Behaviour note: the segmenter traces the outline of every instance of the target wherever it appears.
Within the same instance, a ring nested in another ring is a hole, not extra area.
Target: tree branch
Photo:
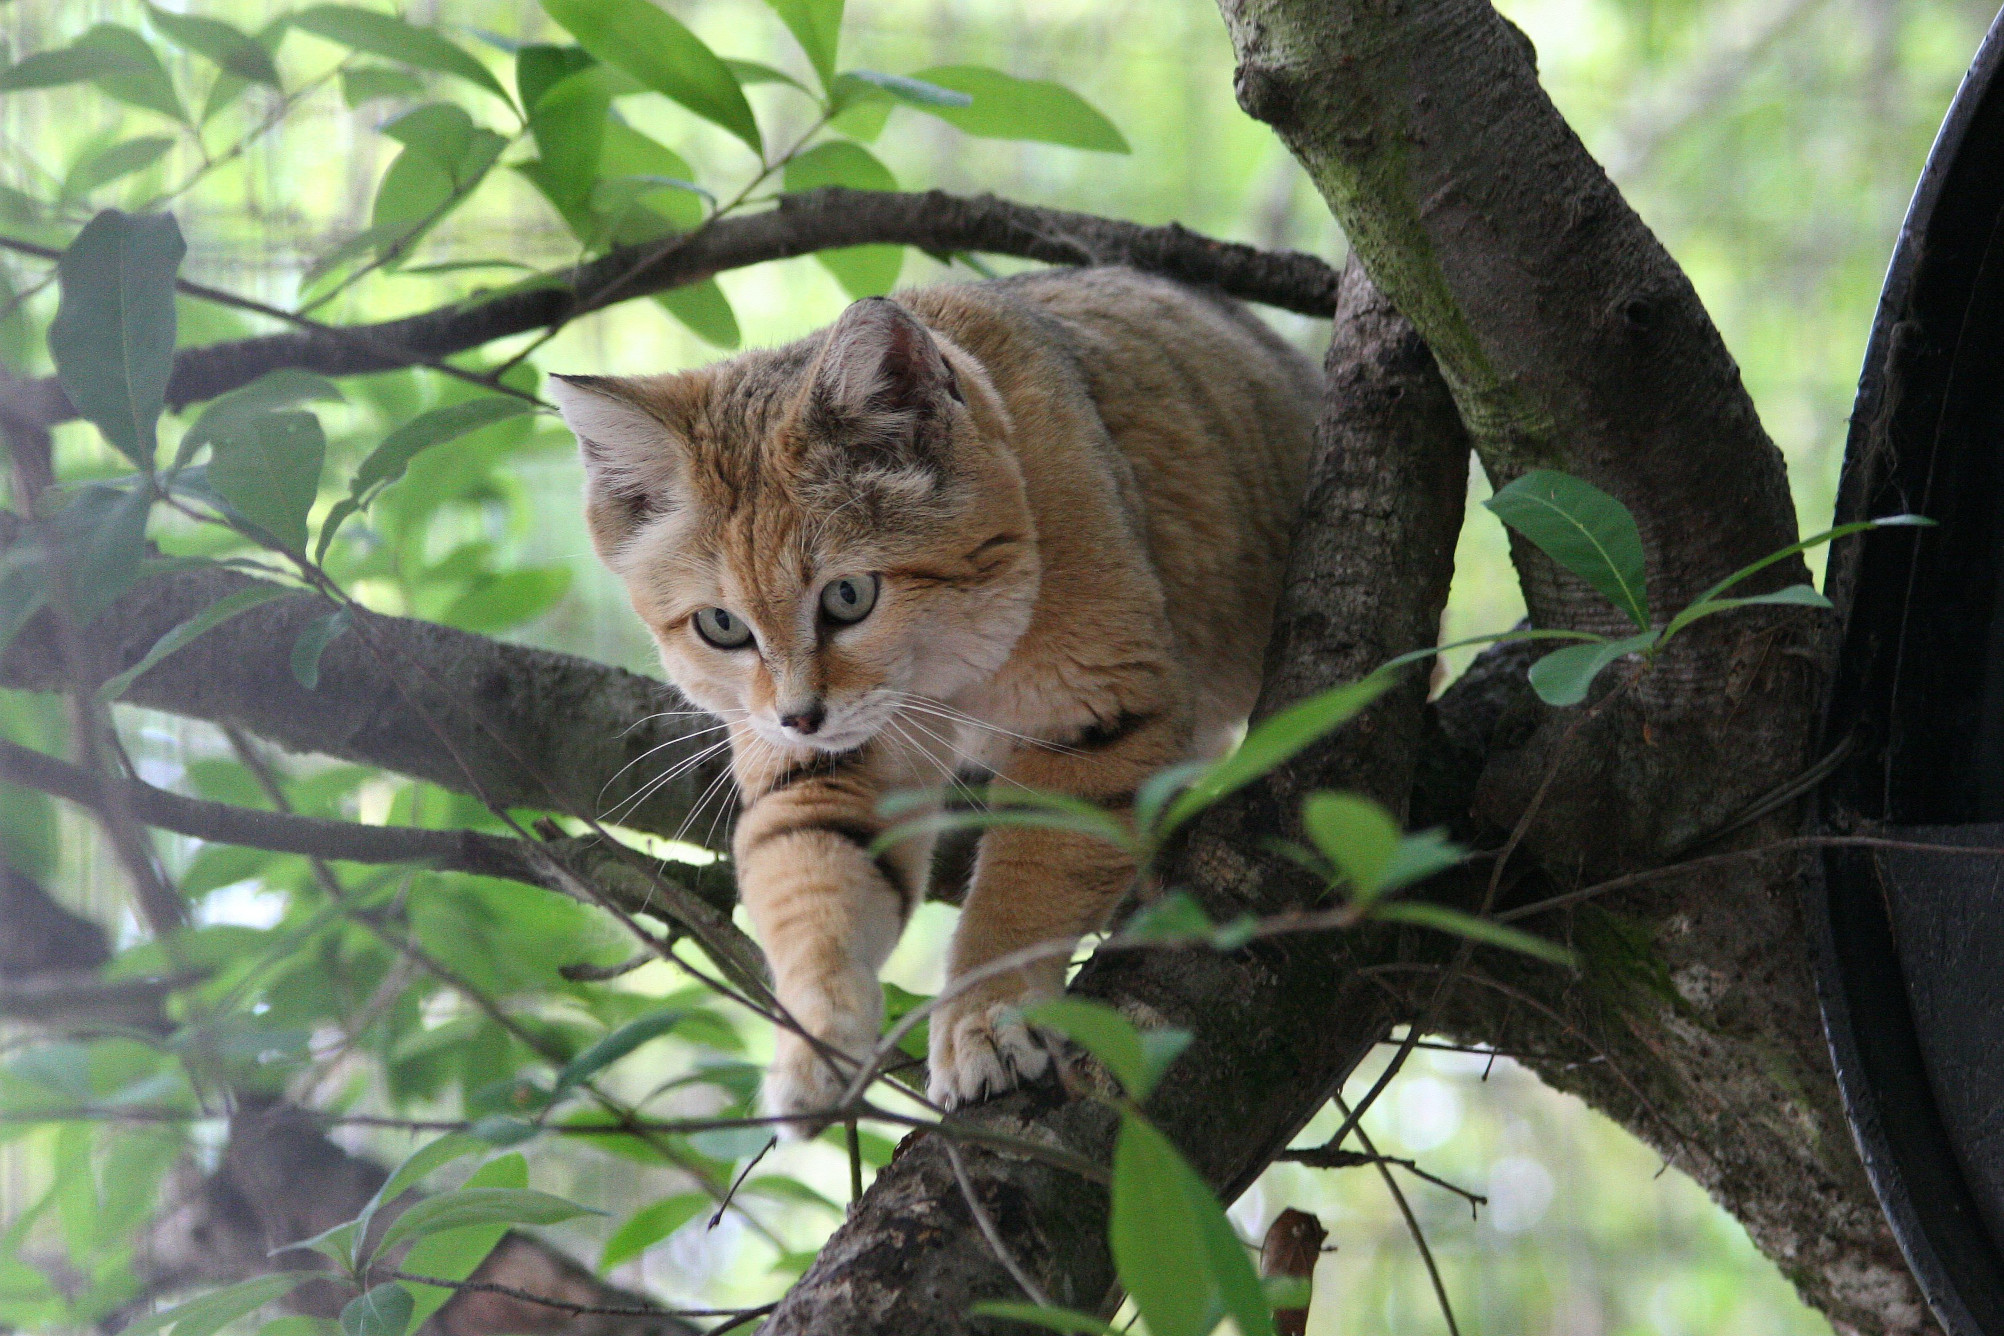
[[[966,251],[1003,254],[1055,264],[1127,264],[1305,314],[1329,316],[1335,308],[1336,273],[1316,257],[1219,241],[1174,225],[1150,227],[1085,214],[1026,206],[988,196],[860,191],[829,187],[782,199],[767,212],[717,220],[675,241],[618,249],[590,263],[492,297],[373,325],[301,330],[188,349],[177,354],[166,397],[174,408],[215,397],[277,368],[302,368],[333,376],[388,370],[436,360],[570,318],[578,313],[704,280],[720,272],[835,247],[877,243],[907,244],[935,253]],[[51,426],[76,415],[56,378],[20,384],[15,411]]]

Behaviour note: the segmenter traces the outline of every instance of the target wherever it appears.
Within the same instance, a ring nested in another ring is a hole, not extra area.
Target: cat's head
[[[874,736],[909,697],[948,698],[995,673],[1027,626],[1039,579],[1034,528],[1014,456],[1006,445],[1009,417],[978,363],[888,299],[855,303],[829,331],[787,348],[750,353],[697,371],[649,378],[559,377],[551,388],[584,453],[591,538],[654,636],[669,676],[698,705],[787,749],[849,750]]]

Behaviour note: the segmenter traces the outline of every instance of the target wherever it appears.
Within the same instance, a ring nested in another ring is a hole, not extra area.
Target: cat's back
[[[985,283],[939,287],[898,295],[901,300],[983,362],[1006,401],[1047,397],[1055,380],[1072,381],[1089,400],[1111,444],[1131,470],[1136,514],[1166,598],[1171,623],[1204,689],[1219,696],[1226,713],[1242,713],[1255,690],[1266,630],[1302,488],[1322,380],[1317,367],[1244,308],[1227,298],[1127,268],[1054,269]],[[1026,432],[1018,451],[1054,451],[1062,468],[1094,444]]]

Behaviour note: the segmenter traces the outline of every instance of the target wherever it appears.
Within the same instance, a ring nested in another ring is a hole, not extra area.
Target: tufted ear
[[[640,382],[614,377],[552,375],[550,389],[562,416],[578,439],[587,475],[587,514],[596,546],[607,557],[650,517],[673,508],[684,470],[684,448],[665,422],[647,407]]]
[[[950,402],[963,399],[957,381],[931,334],[919,320],[899,304],[884,298],[871,298],[853,303],[831,329],[814,372],[813,403],[834,436],[850,446],[888,456],[886,462],[911,463],[923,459]]]

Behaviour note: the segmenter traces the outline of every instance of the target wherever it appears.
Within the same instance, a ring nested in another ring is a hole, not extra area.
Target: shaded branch
[[[974,251],[1062,264],[1126,264],[1305,314],[1327,316],[1334,312],[1337,275],[1316,257],[1214,240],[1176,225],[1149,227],[1085,214],[1016,204],[990,196],[861,191],[829,187],[782,199],[767,212],[717,220],[671,243],[620,248],[590,263],[506,293],[400,319],[360,326],[299,330],[188,349],[177,354],[166,397],[176,409],[227,392],[278,368],[302,368],[334,376],[389,370],[449,357],[499,339],[540,329],[607,305],[702,281],[721,272],[836,247],[876,243],[907,244],[935,253]],[[15,393],[16,411],[48,425],[76,415],[54,376],[22,384]]]

